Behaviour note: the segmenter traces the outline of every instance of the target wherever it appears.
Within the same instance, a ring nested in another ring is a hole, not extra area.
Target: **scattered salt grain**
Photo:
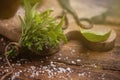
[[[34,66],[29,67],[33,70],[35,70],[36,67]]]
[[[73,48],[72,51],[74,54],[76,52]]]
[[[15,76],[16,77],[14,74],[11,78],[11,80],[15,80]]]
[[[71,61],[72,64],[76,64],[76,62],[75,61]]]
[[[65,56],[65,60],[68,60],[70,58],[66,57]]]
[[[79,59],[77,59],[77,62],[81,62],[81,60]]]
[[[21,63],[16,63],[16,66],[21,66]]]
[[[32,75],[29,76],[32,78],[36,77],[35,76],[35,73],[33,71]]]
[[[48,57],[45,58],[48,59]]]
[[[85,76],[85,72],[81,73],[79,73],[78,76],[80,77],[84,77]]]
[[[57,66],[53,64],[55,63],[51,61],[50,66],[55,67]]]
[[[17,63],[20,63],[20,61],[17,61]]]
[[[15,64],[12,64],[12,66],[15,66]]]
[[[20,72],[17,72],[13,75],[17,76],[20,76]]]
[[[59,56],[61,57],[62,55],[60,52]]]
[[[101,78],[102,76],[102,80],[105,80],[105,74],[102,74]]]
[[[44,63],[44,61],[41,61],[41,63]]]
[[[43,74],[46,72],[42,71],[40,72]]]
[[[59,60],[61,60],[60,56],[58,59]]]
[[[0,57],[0,60],[2,60],[2,57]]]
[[[73,48],[70,53],[72,54],[76,52]]]
[[[4,38],[1,38],[0,41],[3,42],[4,40]]]
[[[68,67],[66,70],[70,72],[71,72],[71,68]]]
[[[36,74],[36,76],[39,76],[39,71],[37,71]]]
[[[2,69],[4,66],[1,66]]]
[[[61,67],[59,68],[58,69],[58,73],[65,73],[66,71],[66,69]]]
[[[20,76],[20,72],[15,72],[11,78],[11,80],[15,80],[16,77]]]
[[[9,70],[7,69],[5,69],[4,72],[9,72]]]
[[[95,68],[97,68],[97,65],[95,64],[90,65]]]

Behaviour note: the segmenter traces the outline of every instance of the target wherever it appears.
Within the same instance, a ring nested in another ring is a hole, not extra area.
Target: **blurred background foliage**
[[[94,23],[99,24],[109,24],[116,25],[120,25],[120,0],[110,0],[110,3],[109,0],[106,0],[105,4],[106,2],[106,6],[104,6],[106,9],[107,10],[99,15],[92,17],[91,19]],[[96,1],[100,2],[98,0]],[[104,2],[104,1],[103,0],[103,2]],[[102,5],[101,4],[101,6],[102,6]]]
[[[59,0],[57,1],[61,3],[59,4],[63,3],[65,4],[62,4],[62,8],[64,9],[68,9],[72,11],[70,12],[74,11],[74,14],[71,15],[73,15],[77,13],[77,14],[79,17],[80,18],[87,18],[91,19],[91,21],[95,24],[112,24],[119,25],[120,23],[120,0]],[[72,7],[74,10],[71,9],[71,8]],[[70,8],[69,6],[71,5],[71,6]]]

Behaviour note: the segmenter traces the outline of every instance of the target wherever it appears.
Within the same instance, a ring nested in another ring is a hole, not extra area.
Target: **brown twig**
[[[5,80],[6,76],[7,77],[13,73],[13,71],[7,73],[3,76],[2,76],[0,80]]]
[[[8,58],[8,55],[7,55],[5,50],[5,59],[11,71],[7,73],[3,76],[2,77],[0,80],[3,80],[7,77],[13,73],[13,67],[12,67]]]
[[[5,54],[5,59],[11,71],[7,73],[3,76],[2,76],[0,80],[3,80],[7,77],[13,73],[13,68],[8,58],[9,54],[8,53],[9,50],[8,50],[10,46],[14,45],[16,50],[18,51],[20,46],[19,43],[14,42],[10,42],[5,48],[5,52],[4,56]]]
[[[67,16],[65,12],[63,11],[60,15],[55,17],[55,19],[61,19],[64,15],[65,22],[62,28],[64,30],[68,28],[69,24]]]

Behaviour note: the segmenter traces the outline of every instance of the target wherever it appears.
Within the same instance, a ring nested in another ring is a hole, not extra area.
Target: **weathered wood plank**
[[[62,46],[60,51],[54,55],[51,55],[53,56],[43,58],[39,56],[35,55],[30,56],[29,52],[26,53],[26,52],[22,55],[20,54],[16,59],[12,59],[11,63],[14,68],[14,74],[8,77],[9,78],[14,78],[14,80],[18,80],[18,78],[24,78],[19,80],[120,80],[120,36],[120,26],[114,26],[108,25],[112,28],[116,30],[117,34],[116,44],[114,48],[114,49],[111,50],[106,52],[102,52],[92,51],[83,46],[80,35],[79,28],[75,23],[71,16],[69,15],[68,14],[69,18],[70,25],[69,27],[65,32],[68,38],[68,42]],[[49,1],[51,0],[47,0],[48,2],[43,4],[45,5],[41,7],[40,10],[44,10],[48,8],[54,7],[55,11],[53,14],[54,16],[60,14],[61,10],[62,11],[60,7],[56,1],[54,2]],[[4,75],[5,73],[10,71],[7,66],[3,56],[1,55],[0,58],[0,77]],[[2,54],[3,54],[5,45],[1,37],[0,39],[0,54]],[[13,34],[12,32],[11,35]]]

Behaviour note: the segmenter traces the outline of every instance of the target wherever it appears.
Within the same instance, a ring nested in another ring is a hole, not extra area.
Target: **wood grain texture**
[[[73,19],[69,14],[68,16],[70,25],[68,29],[64,31],[68,39],[68,42],[61,47],[60,51],[53,55],[48,57],[41,57],[37,55],[31,54],[31,52],[29,51],[22,51],[17,58],[14,58],[9,61],[11,62],[14,69],[14,74],[10,75],[6,80],[7,80],[10,78],[14,80],[120,80],[120,37],[120,26],[118,25],[112,25],[106,24],[115,30],[117,34],[117,37],[115,42],[115,46],[112,50],[104,52],[92,51],[86,48],[83,44],[81,40],[79,29],[79,28],[76,24]],[[8,67],[5,62],[4,57],[1,55],[3,54],[5,45],[8,44],[9,40],[2,37],[0,37],[0,77],[4,75],[6,73],[10,71],[8,68]],[[47,0],[48,2],[43,4],[45,5],[38,10],[44,10],[50,8],[54,8],[55,10],[56,11],[52,14],[55,16],[59,14],[60,14],[61,10],[62,10],[56,1]],[[14,35],[13,33],[9,32],[9,34]],[[10,26],[9,27],[9,29],[12,29]]]

